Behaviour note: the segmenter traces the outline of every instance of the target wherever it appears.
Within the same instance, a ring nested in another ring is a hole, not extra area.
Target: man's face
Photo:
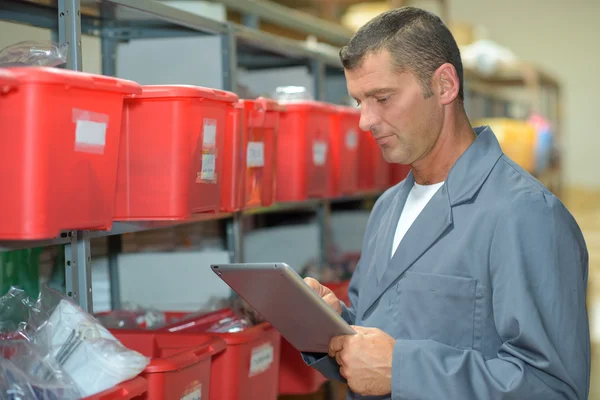
[[[362,130],[371,132],[382,150],[384,158],[390,163],[411,164],[427,155],[435,144],[441,130],[443,118],[443,107],[438,103],[436,94],[425,99],[421,85],[417,77],[409,72],[398,72],[387,49],[367,56],[359,67],[345,72],[349,94],[360,104],[361,112],[360,126]]]

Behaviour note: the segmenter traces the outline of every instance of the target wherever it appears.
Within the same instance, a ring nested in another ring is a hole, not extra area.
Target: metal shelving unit
[[[223,62],[223,87],[227,90],[236,91],[236,71],[239,65],[250,70],[302,65],[311,68],[316,99],[323,99],[326,72],[341,73],[341,67],[337,59],[311,50],[296,41],[282,38],[239,25],[219,22],[186,12],[154,0],[111,0],[101,1],[79,0],[3,0],[0,4],[0,20],[16,22],[51,29],[60,42],[69,44],[67,69],[82,70],[81,34],[101,37],[102,71],[104,75],[116,75],[115,60],[118,42],[146,38],[185,37],[201,35],[216,35],[220,37]],[[120,235],[154,229],[164,228],[213,220],[224,220],[226,225],[227,246],[233,260],[237,262],[243,262],[243,223],[245,218],[260,214],[305,211],[316,212],[321,229],[322,261],[326,262],[327,235],[330,212],[330,200],[311,200],[306,202],[279,204],[270,207],[234,213],[198,214],[188,221],[182,222],[149,221],[129,223],[115,223],[110,231],[78,231],[64,232],[56,239],[40,241],[0,241],[0,251],[31,247],[40,247],[65,244],[66,293],[88,311],[92,311],[91,263],[90,240],[109,235],[109,267],[111,279],[113,306],[119,307],[117,255],[120,250]],[[345,201],[353,201],[362,196],[355,196]],[[345,199],[335,199],[336,203]]]
[[[216,21],[169,6],[167,2],[152,0],[1,0],[0,5],[0,20],[15,22],[50,29],[58,41],[69,44],[67,69],[82,70],[81,34],[89,35],[101,38],[102,74],[116,75],[116,50],[119,42],[141,39],[211,35],[220,37],[223,72],[223,89],[236,91],[237,71],[239,66],[251,70],[298,66],[308,67],[312,74],[313,91],[317,100],[324,100],[327,77],[344,75],[338,57],[311,49],[303,43],[266,33],[247,26]],[[78,302],[85,310],[92,311],[92,301],[90,239],[109,235],[109,266],[114,308],[119,306],[117,255],[120,250],[120,235],[130,233],[176,226],[180,222],[146,221],[133,223],[115,223],[110,231],[63,232],[59,237],[44,241],[0,241],[0,251],[30,247],[65,245],[66,290],[68,295]],[[243,262],[244,219],[258,214],[304,211],[315,212],[319,222],[321,237],[321,259],[326,262],[329,241],[328,234],[332,204],[374,199],[381,193],[366,193],[345,198],[328,200],[313,200],[300,203],[278,204],[271,207],[235,213],[201,214],[195,215],[185,224],[224,219],[226,223],[227,247],[234,261]],[[334,29],[312,17],[300,16],[293,12],[283,12],[278,6],[262,1],[231,0],[223,3],[245,14],[243,20],[255,28],[259,19],[272,20],[304,33],[311,32],[331,43],[343,44],[349,40],[351,32],[338,27]],[[500,108],[506,114],[510,100],[497,97],[489,87],[490,82],[481,79],[471,71],[466,71],[466,90],[469,100],[483,97],[485,104],[485,114],[491,115]],[[501,78],[514,84],[517,77],[511,75]],[[547,82],[545,74],[540,81]]]

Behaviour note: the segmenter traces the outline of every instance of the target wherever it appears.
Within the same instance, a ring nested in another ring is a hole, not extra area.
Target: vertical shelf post
[[[313,81],[314,98],[320,101],[324,101],[325,97],[325,66],[323,62],[319,60],[313,59],[311,62],[311,66]]]
[[[81,23],[80,0],[58,0],[58,19],[59,41],[68,44],[67,69],[78,71],[82,70],[81,34]]]
[[[122,251],[122,237],[119,235],[112,235],[107,237],[108,249],[108,265],[110,285],[111,307],[112,310],[117,310],[121,309],[120,281],[118,259],[119,255]]]
[[[232,92],[237,92],[237,44],[233,25],[229,24],[228,25],[227,31],[220,34],[221,41],[222,63],[223,89]]]
[[[101,40],[101,50],[102,70],[102,74],[108,76],[116,76],[117,41],[109,32],[106,21],[112,21],[115,16],[114,8],[107,4],[103,3],[100,5],[102,18]]]
[[[92,288],[91,267],[91,251],[89,233],[82,231],[74,231],[69,233],[70,241],[65,247],[65,264],[66,292],[67,296],[74,300],[83,310],[93,314]]]
[[[227,248],[230,254],[231,263],[240,263],[244,262],[244,256],[243,252],[244,248],[243,241],[243,219],[244,217],[242,212],[236,212],[231,219],[227,220],[226,230],[227,242]]]
[[[332,234],[331,225],[331,204],[329,200],[324,200],[320,202],[317,211],[318,225],[319,229],[320,257],[321,268],[324,268],[329,262],[329,254],[331,247],[331,232]]]

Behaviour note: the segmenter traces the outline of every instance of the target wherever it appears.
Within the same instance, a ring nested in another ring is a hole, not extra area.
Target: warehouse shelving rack
[[[325,86],[329,77],[344,75],[340,63],[335,55],[314,50],[300,42],[256,30],[259,20],[256,15],[245,14],[243,20],[248,26],[216,21],[172,7],[167,3],[151,0],[4,0],[0,2],[0,20],[21,23],[52,30],[54,39],[69,45],[67,69],[82,70],[81,34],[95,36],[101,38],[102,74],[116,75],[116,50],[119,42],[147,38],[184,37],[210,35],[220,37],[223,72],[223,89],[236,92],[236,75],[239,65],[249,70],[279,68],[285,66],[306,66],[311,70],[314,97],[318,100],[325,100]],[[182,224],[154,221],[131,223],[115,223],[110,231],[79,231],[63,232],[59,237],[44,241],[18,241],[0,242],[0,252],[21,248],[65,245],[66,293],[84,309],[92,313],[91,261],[90,240],[108,235],[109,268],[113,309],[120,308],[117,257],[120,246],[120,235],[140,231],[170,227]],[[332,204],[376,199],[380,193],[373,192],[337,199],[321,199],[298,203],[277,204],[271,207],[233,213],[197,214],[184,224],[218,220],[226,221],[226,242],[233,261],[243,262],[244,218],[251,215],[308,210],[315,212],[319,223],[320,234],[321,262],[326,263],[330,239],[328,236]],[[492,117],[500,104],[501,113],[507,113],[511,100],[496,96],[474,73],[467,73],[467,96],[485,100],[485,115]],[[341,28],[319,30],[319,37],[340,46],[349,39],[351,33]],[[282,25],[306,31],[311,25],[291,12],[277,21]],[[261,1],[261,6],[267,7],[262,12],[270,11],[268,2]],[[240,4],[250,3],[246,0],[235,0]]]

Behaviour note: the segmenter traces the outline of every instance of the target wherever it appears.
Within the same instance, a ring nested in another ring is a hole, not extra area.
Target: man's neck
[[[454,116],[450,117],[446,116],[445,121],[447,121],[442,128],[442,131],[436,143],[429,153],[423,158],[417,161],[411,165],[413,175],[416,183],[423,185],[433,184],[445,181],[454,164],[467,149],[475,140],[476,136],[466,116],[463,111],[458,117]]]

